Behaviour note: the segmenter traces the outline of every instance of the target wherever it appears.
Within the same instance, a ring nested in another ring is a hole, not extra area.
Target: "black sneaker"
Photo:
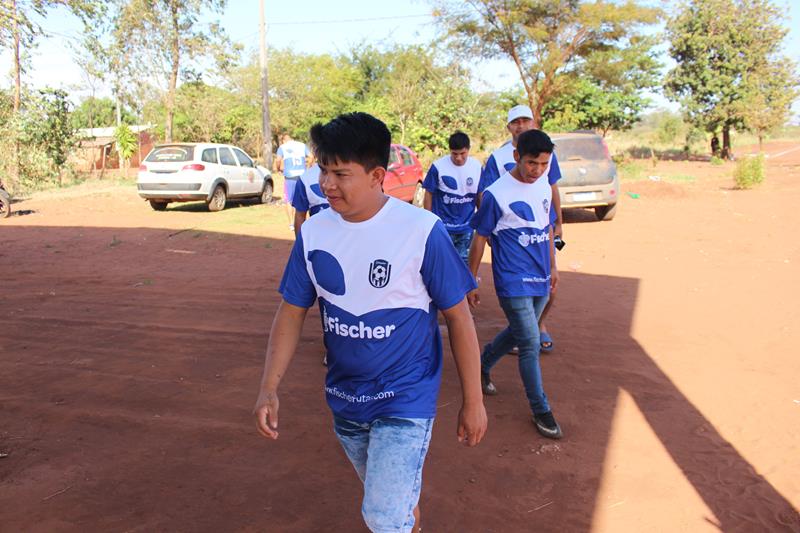
[[[545,437],[553,439],[560,439],[563,435],[560,427],[553,416],[552,411],[540,414],[533,414],[533,420],[539,433]]]
[[[495,386],[491,380],[489,373],[481,372],[481,384],[482,390],[484,395],[491,396],[497,395],[498,392]]]

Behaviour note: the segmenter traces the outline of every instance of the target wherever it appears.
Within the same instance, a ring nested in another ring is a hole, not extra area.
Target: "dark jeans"
[[[529,297],[499,297],[499,302],[510,325],[498,334],[491,343],[486,346],[481,356],[482,371],[488,373],[495,364],[515,346],[519,347],[519,371],[531,409],[536,414],[541,414],[551,410],[543,388],[539,359],[540,351],[540,336],[538,321],[550,296]]]
[[[469,267],[468,260],[469,251],[473,236],[473,232],[471,231],[461,233],[449,233],[449,235],[457,252],[467,266]]]

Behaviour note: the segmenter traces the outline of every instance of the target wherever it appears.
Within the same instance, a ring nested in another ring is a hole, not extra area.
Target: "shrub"
[[[744,189],[748,189],[761,183],[764,179],[764,158],[762,153],[757,156],[741,159],[737,164],[733,175],[737,188]]]
[[[724,161],[720,158],[716,156],[712,156],[710,160],[710,163],[715,166],[718,166],[723,165]]]

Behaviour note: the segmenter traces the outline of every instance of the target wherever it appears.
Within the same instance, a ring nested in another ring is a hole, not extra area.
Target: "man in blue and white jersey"
[[[561,438],[562,432],[554,417],[543,388],[539,361],[540,339],[538,320],[552,290],[557,285],[558,277],[554,254],[552,190],[546,176],[554,146],[549,137],[539,130],[530,130],[520,135],[514,154],[516,165],[511,171],[504,174],[484,191],[482,203],[472,221],[476,234],[470,251],[469,262],[472,273],[476,278],[487,239],[491,239],[493,278],[497,295],[509,325],[484,347],[481,357],[483,392],[488,395],[497,394],[497,390],[490,377],[490,370],[514,345],[519,347],[519,370],[537,430],[545,437]],[[470,305],[480,304],[477,290],[469,294]]]
[[[475,201],[481,169],[480,161],[469,156],[470,140],[464,132],[455,132],[448,140],[450,155],[434,161],[425,178],[423,186],[426,191],[423,204],[424,208],[436,214],[443,222],[458,253],[466,265],[473,232],[470,222],[475,211]]]
[[[283,298],[275,317],[269,339],[261,387],[254,411],[260,433],[267,438],[278,438],[278,387],[294,354],[307,310],[316,300],[319,305],[329,365],[324,388],[334,421],[334,431],[364,486],[362,514],[371,531],[411,531],[419,528],[418,504],[423,463],[429,444],[442,370],[442,342],[436,315],[440,309],[446,320],[463,396],[457,431],[459,440],[473,447],[482,439],[487,423],[481,395],[479,346],[465,295],[477,285],[455,251],[443,225],[437,217],[384,194],[382,186],[389,160],[390,132],[383,122],[365,113],[349,113],[311,129],[311,137],[321,170],[320,185],[331,206],[306,221],[298,234],[279,288]]]
[[[292,139],[289,134],[284,134],[281,138],[281,144],[276,153],[276,157],[274,163],[275,170],[282,172],[284,179],[284,203],[287,216],[291,227],[294,217],[292,211],[293,198],[298,181],[306,169],[310,160],[311,153],[307,146],[303,143]]]
[[[481,175],[478,192],[478,205],[480,205],[481,196],[484,190],[506,172],[511,170],[516,164],[513,155],[519,136],[526,131],[533,129],[535,125],[530,107],[523,105],[518,105],[509,109],[507,117],[507,130],[512,134],[512,139],[493,152],[487,161]],[[561,178],[561,172],[555,152],[553,152],[547,174],[552,191],[552,204],[556,217],[554,223],[554,232],[559,238],[563,237],[562,222],[562,214],[560,204],[560,196],[557,183]],[[543,351],[550,352],[553,348],[553,342],[547,330],[545,320],[555,300],[555,293],[552,293],[540,319],[541,344]]]
[[[319,183],[320,169],[318,164],[314,164],[302,175],[297,185],[292,203],[292,206],[295,210],[294,225],[295,235],[299,235],[300,228],[308,216],[312,216],[320,211],[329,207],[329,204],[322,191]]]

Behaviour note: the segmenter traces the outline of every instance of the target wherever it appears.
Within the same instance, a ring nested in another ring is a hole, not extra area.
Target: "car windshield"
[[[148,156],[145,161],[150,162],[162,162],[166,163],[171,162],[185,162],[194,160],[193,159],[194,146],[178,145],[168,145],[156,147]]]
[[[603,146],[602,141],[599,137],[573,137],[569,138],[554,139],[556,155],[559,161],[580,160],[603,160],[607,159],[605,150]]]

